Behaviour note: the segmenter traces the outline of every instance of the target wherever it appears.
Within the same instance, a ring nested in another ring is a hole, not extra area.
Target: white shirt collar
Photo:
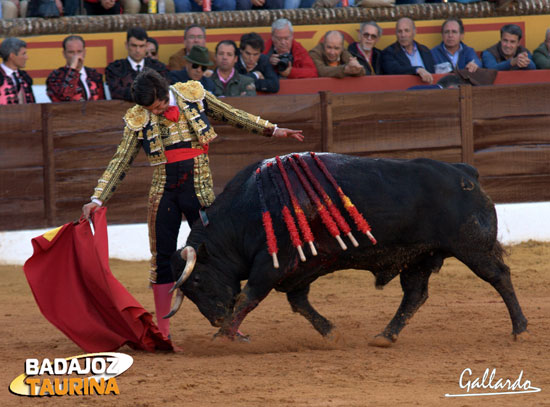
[[[177,102],[172,89],[169,89],[169,106],[177,106]]]
[[[145,59],[142,60],[138,63],[128,56],[127,59],[132,67],[133,70],[137,71],[137,65],[140,65],[140,70],[144,70],[143,69],[145,65]]]
[[[16,71],[10,68],[6,65],[3,63],[2,62],[1,66],[4,71],[5,72],[7,76],[13,76],[13,73]]]

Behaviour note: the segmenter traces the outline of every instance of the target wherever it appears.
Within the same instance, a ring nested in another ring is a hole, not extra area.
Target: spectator
[[[131,89],[131,85],[139,72],[147,67],[155,70],[167,78],[168,71],[163,63],[150,59],[145,56],[146,52],[147,33],[142,27],[133,27],[127,31],[127,40],[125,44],[128,53],[128,57],[124,59],[115,60],[108,65],[105,72],[107,82],[112,99],[120,99],[132,102]]]
[[[203,0],[174,0],[176,13],[195,12],[203,12]],[[211,11],[230,11],[236,9],[236,0],[211,0]]]
[[[206,47],[206,37],[205,28],[199,25],[193,24],[186,29],[184,33],[184,47],[170,57],[168,67],[171,70],[181,70],[188,66],[189,62],[185,57],[191,50],[193,46],[197,45],[202,47]],[[211,61],[215,61],[215,54],[209,51],[209,57]],[[206,72],[207,76],[210,76],[212,72]]]
[[[123,8],[124,14],[138,14],[142,11],[146,13],[149,0],[121,0]],[[175,12],[175,7],[174,0],[165,0],[165,14],[171,14]],[[157,1],[158,6],[158,0]]]
[[[9,37],[4,39],[0,46],[0,55],[3,62],[0,66],[0,105],[35,103],[35,99],[32,88],[32,79],[23,69],[28,58],[27,53],[27,46],[25,42],[17,38]]]
[[[268,55],[271,64],[279,75],[288,79],[309,78],[317,77],[317,70],[312,60],[307,51],[303,46],[293,39],[293,27],[289,20],[285,19],[278,19],[272,25],[271,38],[266,44],[266,51],[263,52]]]
[[[208,68],[214,65],[209,58],[209,52],[207,48],[195,45],[193,46],[189,55],[184,56],[190,64],[184,69],[177,71],[170,71],[168,77],[171,84],[179,82],[185,83],[190,80],[200,81],[205,89],[213,93],[215,88],[213,80],[205,76],[204,73]]]
[[[217,44],[216,49],[216,68],[212,76],[215,86],[214,95],[219,96],[255,96],[256,92],[253,78],[239,74],[235,68],[238,59],[237,52],[237,47],[234,41],[228,40],[224,40]]]
[[[352,56],[354,56],[365,69],[367,75],[378,75],[382,73],[382,51],[375,47],[376,44],[382,35],[382,29],[375,21],[369,21],[360,25],[358,42],[353,43],[349,45],[348,50]]]
[[[84,7],[86,11],[87,15],[115,15],[123,13],[121,7],[119,0],[84,0]]]
[[[54,102],[80,101],[105,99],[102,75],[94,69],[84,66],[84,61],[86,53],[84,40],[81,36],[72,35],[67,37],[63,40],[63,55],[66,61],[66,65],[51,72],[46,81],[48,97]]]
[[[16,0],[1,0],[0,4],[1,8],[2,18],[5,19],[12,19],[20,17],[26,17],[27,13],[28,5],[28,1]]]
[[[308,8],[311,8],[313,4],[314,4],[316,0],[284,0],[284,9]]]
[[[55,18],[59,17],[63,12],[63,4],[61,0],[28,0],[26,7],[26,11],[24,11],[23,3],[19,2],[16,0],[11,0],[15,3],[21,5],[20,11],[21,17],[34,17],[51,18]],[[70,4],[74,5],[75,0],[71,0]]]
[[[81,14],[81,10],[80,9],[81,5],[80,0],[64,0],[62,1],[63,7],[63,16],[75,16]]]
[[[285,9],[285,0],[236,0],[236,10],[250,10],[271,9]]]
[[[264,50],[264,42],[261,36],[256,33],[249,33],[243,35],[240,40],[240,47],[239,58],[236,67],[238,73],[251,77],[254,81],[256,89],[263,92],[277,93],[279,89],[279,78],[271,65],[267,56],[262,54]]]
[[[154,60],[159,60],[158,55],[159,45],[156,39],[152,38],[153,37],[148,37],[146,41],[146,57],[148,57]]]
[[[419,75],[422,81],[431,84],[433,81],[434,65],[432,56],[430,50],[425,46],[414,41],[416,30],[415,25],[413,20],[407,17],[402,17],[397,21],[396,28],[397,41],[383,50],[382,57],[382,67],[385,74],[395,75],[412,74]]]
[[[323,41],[310,51],[309,53],[317,69],[319,77],[331,77],[342,78],[346,76],[361,76],[365,75],[365,68],[358,62],[357,58],[353,57],[348,51],[344,49],[344,37],[342,33],[338,31],[328,31],[324,36]]]
[[[509,24],[502,27],[500,31],[501,41],[482,52],[483,67],[491,69],[495,69],[499,71],[503,71],[524,69],[528,70],[537,68],[531,59],[531,54],[526,48],[520,45],[520,41],[522,37],[522,29],[518,26],[513,24]]]
[[[442,26],[442,42],[431,50],[432,56],[434,61],[436,73],[447,73],[453,71],[454,67],[461,69],[466,69],[470,72],[474,72],[482,65],[474,49],[468,46],[463,43],[464,35],[464,26],[461,19],[452,17],[446,20]]]
[[[550,69],[550,29],[547,29],[545,37],[545,42],[541,43],[539,47],[533,52],[533,60],[535,64],[538,69]]]

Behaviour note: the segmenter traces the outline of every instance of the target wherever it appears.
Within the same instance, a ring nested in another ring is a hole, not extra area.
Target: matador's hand
[[[273,134],[274,137],[278,137],[283,138],[290,137],[295,139],[301,142],[305,139],[302,133],[302,130],[295,130],[284,128],[277,128]]]
[[[94,202],[91,202],[83,206],[82,211],[83,216],[87,219],[91,218],[90,217],[90,214],[96,210],[100,205]]]

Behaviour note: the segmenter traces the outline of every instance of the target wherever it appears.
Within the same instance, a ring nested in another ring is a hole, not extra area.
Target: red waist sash
[[[191,159],[198,156],[202,154],[207,154],[209,147],[207,143],[202,149],[192,148],[182,148],[170,150],[165,150],[165,155],[167,159],[167,163],[172,163]]]

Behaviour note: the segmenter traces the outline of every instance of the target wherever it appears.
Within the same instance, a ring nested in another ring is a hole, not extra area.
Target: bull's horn
[[[184,293],[180,290],[176,293],[176,298],[174,303],[169,313],[162,318],[166,319],[172,317],[179,309],[180,308],[184,298]]]
[[[178,288],[183,284],[193,271],[196,260],[196,253],[193,247],[187,246],[181,250],[180,255],[184,261],[186,259],[186,265],[181,275],[177,281],[171,289],[170,292],[172,292]]]

